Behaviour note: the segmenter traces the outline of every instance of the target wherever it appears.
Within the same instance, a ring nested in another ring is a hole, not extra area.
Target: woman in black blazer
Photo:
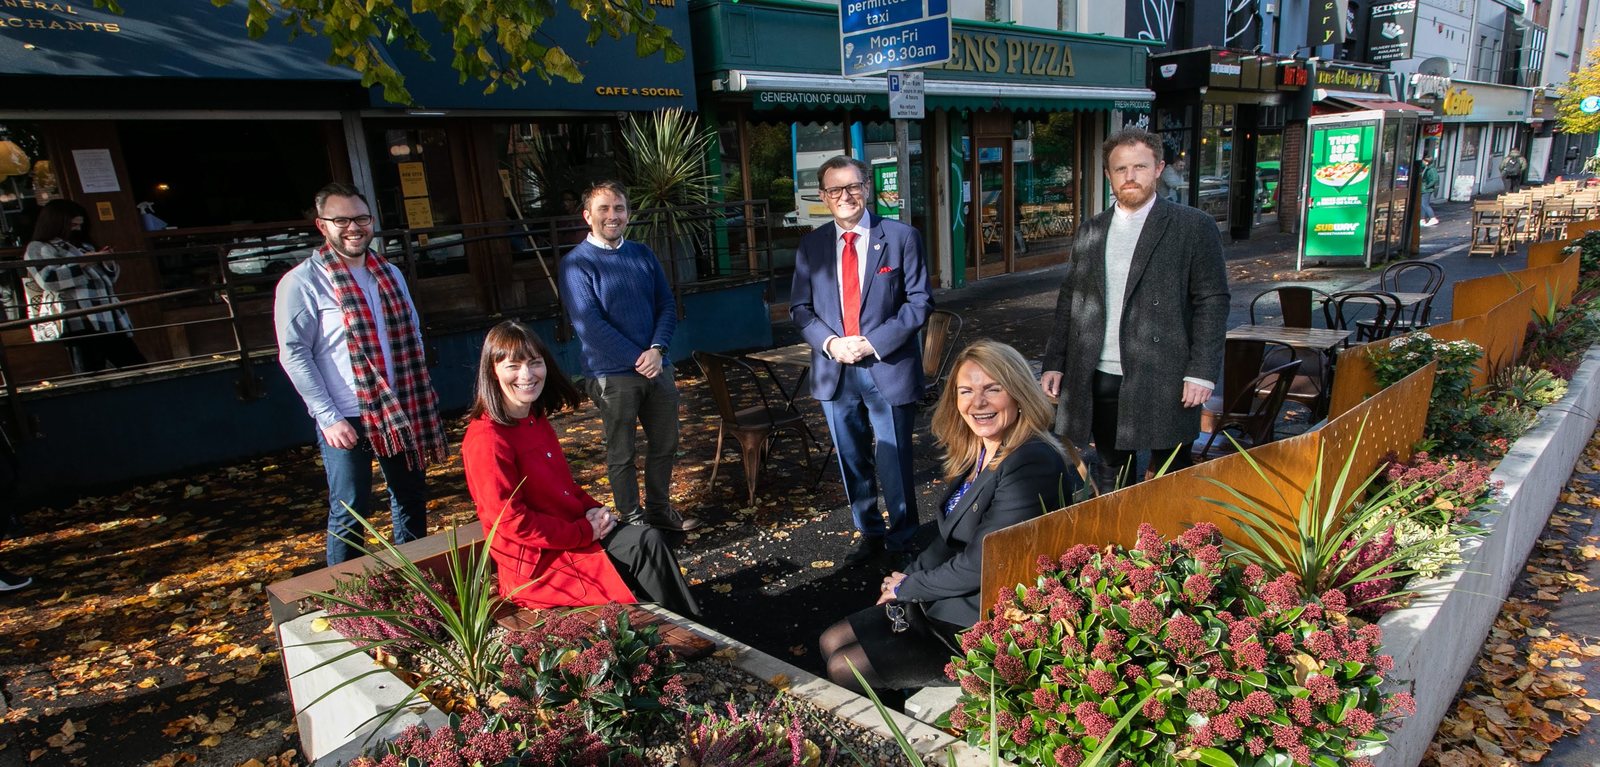
[[[826,630],[819,641],[833,682],[860,692],[851,665],[876,689],[897,689],[925,686],[941,679],[950,657],[961,654],[955,635],[977,622],[981,573],[982,540],[986,534],[1066,506],[1080,478],[1068,471],[1065,451],[1050,431],[1055,411],[1035,382],[1026,359],[1010,345],[982,339],[965,348],[954,360],[952,380],[942,393],[932,417],[932,432],[947,452],[942,466],[950,490],[935,521],[924,524],[917,539],[928,542],[906,572],[894,572],[884,579],[878,604],[853,614]]]

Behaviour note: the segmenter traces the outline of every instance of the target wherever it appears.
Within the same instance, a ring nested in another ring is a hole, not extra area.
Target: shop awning
[[[1411,111],[1432,114],[1431,109],[1392,99],[1387,93],[1370,93],[1355,91],[1342,91],[1322,89],[1316,89],[1313,93],[1313,100],[1334,107],[1352,111],[1369,110],[1398,111]]]
[[[931,109],[1085,110],[1148,109],[1156,94],[1148,89],[1026,84],[1004,84],[935,79],[926,79],[926,105]],[[713,82],[713,91],[761,94],[756,100],[758,108],[836,108],[887,108],[887,86],[885,77],[846,78],[838,75],[807,74],[729,70],[725,77]]]
[[[153,3],[149,2],[123,2],[124,14],[115,14],[87,3],[0,3],[0,75],[78,77],[164,77],[239,80],[360,81],[359,73],[324,63],[330,51],[327,39],[305,36],[290,40],[286,30],[274,25],[261,40],[251,40],[245,26],[246,10],[242,2],[215,8],[210,2]]]

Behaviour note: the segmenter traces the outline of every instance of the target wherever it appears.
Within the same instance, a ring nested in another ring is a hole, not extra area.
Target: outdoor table
[[[1317,400],[1313,407],[1314,416],[1319,417],[1326,413],[1328,396],[1331,390],[1333,362],[1332,350],[1345,342],[1356,331],[1337,329],[1286,327],[1277,325],[1246,324],[1230,329],[1226,335],[1227,340],[1236,342],[1277,343],[1296,349],[1313,351],[1322,357],[1321,378],[1319,382]],[[1241,375],[1244,371],[1238,371],[1234,375]]]
[[[811,364],[812,347],[808,343],[803,342],[745,354],[745,358],[761,363],[784,398],[786,406],[791,410],[795,410],[795,401],[800,395],[804,388]],[[782,377],[778,375],[775,366],[797,367],[800,371],[791,386],[785,387]]]

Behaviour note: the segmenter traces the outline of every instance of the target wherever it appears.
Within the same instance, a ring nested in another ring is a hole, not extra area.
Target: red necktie
[[[858,254],[854,243],[858,235],[854,232],[843,232],[844,246],[841,269],[842,294],[841,299],[844,335],[849,336],[860,335],[860,281],[858,263]]]

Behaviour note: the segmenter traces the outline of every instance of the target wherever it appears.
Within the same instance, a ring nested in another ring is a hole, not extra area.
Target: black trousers
[[[1143,475],[1136,470],[1139,447],[1125,450],[1116,448],[1116,439],[1122,377],[1096,370],[1093,379],[1091,431],[1101,463],[1113,472],[1116,488],[1138,483]],[[1159,469],[1171,456],[1171,463],[1167,471],[1176,471],[1193,465],[1189,445],[1181,444],[1162,449],[1153,449],[1150,462],[1152,469]]]
[[[681,615],[694,618],[700,617],[699,607],[682,575],[677,559],[661,531],[653,527],[635,524],[619,524],[601,541],[604,549],[629,587],[641,601],[650,601]]]

